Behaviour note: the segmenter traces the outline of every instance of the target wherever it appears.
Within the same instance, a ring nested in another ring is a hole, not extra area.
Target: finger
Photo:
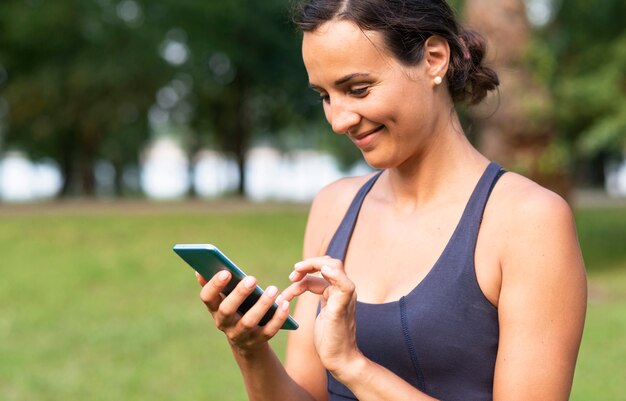
[[[323,266],[321,270],[324,278],[331,284],[321,298],[327,302],[325,307],[330,309],[332,313],[338,313],[342,315],[350,312],[348,308],[356,299],[355,284],[347,277],[344,271],[339,269],[328,266]]]
[[[307,277],[300,281],[296,282],[292,284],[283,291],[281,295],[285,300],[290,301],[295,297],[300,295],[308,291],[319,295],[323,294],[324,290],[331,284],[328,281],[322,278],[318,277],[307,276]]]
[[[229,324],[238,319],[237,310],[248,296],[252,293],[256,285],[256,280],[253,276],[248,276],[238,283],[234,290],[222,300],[217,311],[216,319],[220,326]]]
[[[289,280],[292,282],[296,282],[302,280],[306,275],[306,273],[294,270],[289,276]]]
[[[208,280],[203,277],[200,273],[196,272],[195,273],[196,277],[198,282],[202,287],[208,283]]]
[[[353,293],[355,290],[355,285],[348,277],[342,269],[329,265],[323,265],[320,270],[323,276],[330,284],[339,289],[343,292],[349,293]]]
[[[274,286],[269,286],[263,294],[257,301],[240,319],[237,324],[238,328],[244,331],[248,331],[257,327],[259,323],[274,303],[274,302],[278,295],[278,289]]]
[[[205,283],[200,292],[200,297],[210,311],[214,312],[218,309],[223,297],[220,294],[228,284],[231,278],[231,274],[227,271],[220,271],[209,281],[203,280]]]
[[[327,265],[343,270],[343,264],[340,260],[331,258],[327,256],[322,257],[309,258],[295,264],[294,267],[295,271],[301,273],[309,274],[320,271],[322,266]]]
[[[281,328],[287,319],[289,315],[289,311],[290,303],[286,300],[280,296],[275,300],[278,306],[272,318],[263,328],[261,332],[268,339],[273,338]]]

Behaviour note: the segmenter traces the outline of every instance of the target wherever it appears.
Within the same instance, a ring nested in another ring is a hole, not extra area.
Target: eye
[[[365,87],[359,87],[350,89],[349,94],[355,96],[361,96],[366,95],[369,88],[368,86],[363,86]]]
[[[324,103],[330,104],[330,96],[328,94],[324,94],[320,93],[320,100]]]

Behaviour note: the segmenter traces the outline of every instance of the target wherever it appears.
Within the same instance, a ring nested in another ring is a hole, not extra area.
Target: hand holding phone
[[[248,276],[239,268],[215,246],[211,244],[178,244],[174,246],[173,250],[195,270],[207,280],[211,279],[215,274],[222,270],[228,270],[233,276],[222,292],[225,295],[230,294],[241,280]],[[239,314],[244,315],[259,299],[263,294],[263,290],[257,285],[254,290],[244,301],[238,308]],[[263,327],[273,316],[277,309],[278,305],[274,303],[258,324]],[[288,330],[294,330],[298,328],[297,322],[289,315],[287,319],[281,328]]]

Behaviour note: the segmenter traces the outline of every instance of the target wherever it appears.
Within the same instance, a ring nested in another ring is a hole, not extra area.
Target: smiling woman
[[[566,400],[569,394],[585,316],[586,288],[585,270],[569,206],[562,198],[519,175],[508,172],[479,153],[466,138],[454,108],[456,102],[478,103],[500,83],[495,72],[483,64],[486,43],[479,34],[461,29],[445,0],[384,1],[380,0],[308,0],[298,11],[297,23],[303,31],[302,52],[311,88],[319,93],[328,122],[335,133],[347,136],[361,151],[368,164],[381,170],[371,175],[339,180],[321,190],[312,205],[304,241],[304,258],[289,275],[292,284],[279,295],[266,295],[242,317],[235,311],[252,289],[243,285],[226,297],[220,295],[230,278],[200,278],[202,298],[220,330],[224,331],[240,368],[251,400],[530,400]],[[301,328],[290,334],[284,367],[268,344],[288,315],[287,302],[299,297],[294,315]],[[257,325],[274,300],[282,307],[267,325]]]

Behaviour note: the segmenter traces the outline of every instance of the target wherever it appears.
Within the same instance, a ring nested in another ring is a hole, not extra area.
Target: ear
[[[444,38],[435,35],[428,38],[424,43],[424,58],[426,65],[427,73],[432,80],[437,77],[445,78],[448,70],[450,55],[450,48],[448,42]]]

